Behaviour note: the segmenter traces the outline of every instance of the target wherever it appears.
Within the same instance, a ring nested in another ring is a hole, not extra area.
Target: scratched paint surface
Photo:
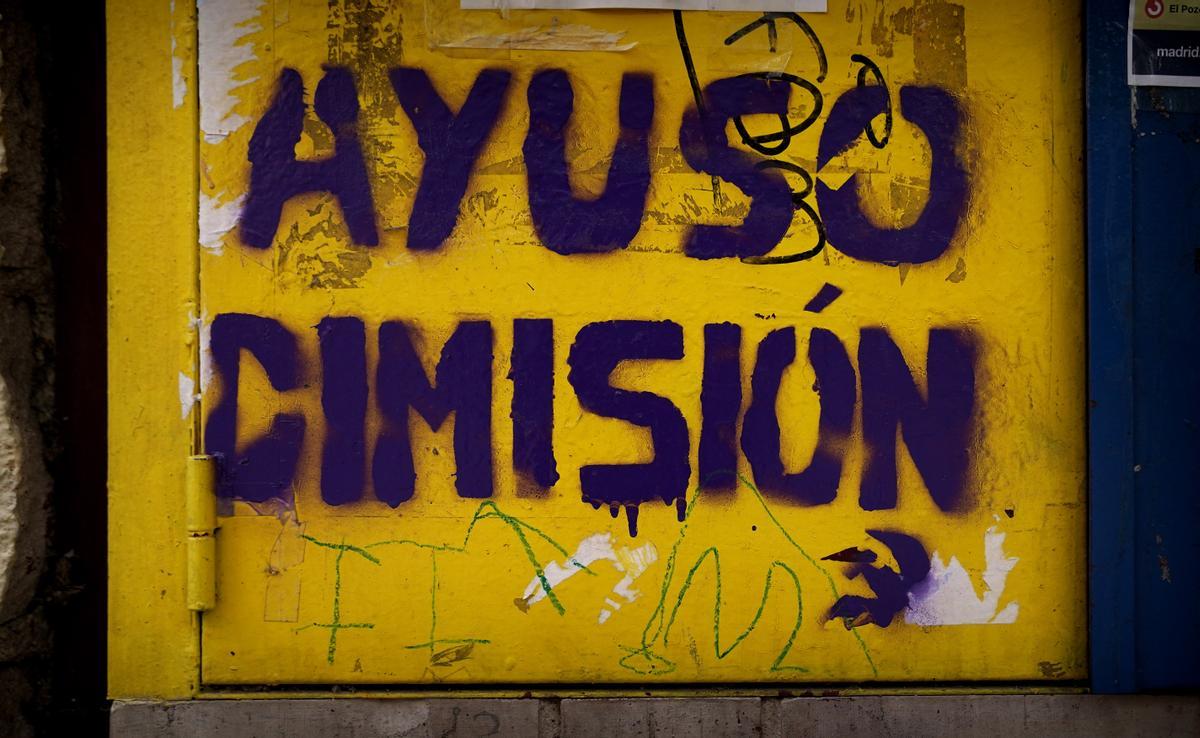
[[[202,619],[203,680],[208,684],[800,682],[1081,678],[1085,675],[1082,277],[1077,8],[1069,3],[830,2],[829,13],[792,17],[700,12],[459,11],[456,2],[205,0],[199,9],[201,370],[179,377],[184,417],[194,392],[200,393],[205,451],[221,457],[218,605]]]

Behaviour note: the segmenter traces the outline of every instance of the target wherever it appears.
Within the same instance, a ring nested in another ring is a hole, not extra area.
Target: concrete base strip
[[[751,736],[770,738],[821,736],[1039,736],[1102,738],[1132,736],[1200,736],[1200,696],[981,695],[977,696],[796,698],[792,699],[727,698],[531,699],[298,699],[208,700],[188,702],[116,702],[111,712],[111,735],[116,738],[218,736],[225,738],[331,738],[512,736],[546,738],[649,738]]]

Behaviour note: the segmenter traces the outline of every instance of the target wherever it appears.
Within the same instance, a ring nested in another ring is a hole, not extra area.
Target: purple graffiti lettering
[[[351,239],[357,245],[376,246],[378,242],[373,201],[357,130],[359,106],[350,70],[339,67],[327,67],[314,95],[314,109],[318,117],[334,134],[334,155],[323,160],[297,161],[294,147],[300,141],[305,113],[303,84],[299,72],[289,68],[282,69],[273,101],[257,125],[249,143],[248,158],[251,164],[249,190],[240,223],[241,238],[249,246],[262,249],[271,245],[279,225],[283,204],[292,198],[309,192],[329,192],[336,197],[342,209]]]
[[[794,209],[790,186],[777,168],[756,169],[757,158],[729,146],[726,129],[730,120],[753,114],[772,114],[786,118],[791,85],[787,81],[769,79],[753,75],[744,75],[714,81],[705,88],[706,111],[703,115],[693,107],[684,114],[679,135],[681,150],[685,160],[693,169],[721,178],[737,187],[752,202],[740,226],[693,225],[685,238],[684,250],[688,256],[700,259],[761,256],[769,252],[783,239],[792,220]]]
[[[900,570],[898,574],[887,565],[873,566],[869,562],[874,561],[874,556],[863,557],[863,563],[858,563],[850,568],[847,577],[853,579],[861,574],[877,597],[871,598],[853,595],[842,596],[834,604],[828,614],[829,618],[845,618],[847,628],[873,623],[880,627],[887,627],[898,613],[908,606],[908,592],[929,575],[930,561],[923,545],[913,537],[895,531],[867,530],[867,534],[889,547]]]
[[[683,329],[675,322],[621,320],[588,324],[579,331],[568,356],[569,378],[583,409],[598,415],[620,419],[650,429],[654,454],[653,462],[638,464],[588,465],[579,470],[584,501],[595,505],[608,504],[615,516],[618,506],[624,505],[631,535],[636,536],[638,504],[657,498],[668,504],[675,503],[679,519],[684,519],[686,488],[690,472],[688,427],[680,410],[666,398],[650,393],[613,388],[608,382],[611,374],[622,361],[655,359],[677,360],[683,357]]]
[[[867,454],[860,495],[860,507],[865,510],[893,509],[897,502],[896,446],[898,425],[907,448],[935,503],[944,511],[954,511],[962,507],[970,450],[970,433],[975,401],[975,353],[972,338],[966,330],[930,329],[927,356],[927,391],[924,400],[898,347],[884,328],[865,328],[861,333],[858,356],[863,398],[863,433]]]
[[[835,301],[843,292],[841,288],[829,283],[825,283],[818,292],[804,307],[805,311],[813,313],[820,313]]]
[[[326,317],[317,326],[322,366],[322,405],[326,426],[322,453],[321,484],[322,500],[334,506],[357,501],[362,498],[365,481],[365,422],[368,399],[365,326],[361,319],[350,317]]]
[[[213,364],[222,389],[220,400],[209,415],[205,429],[205,450],[220,460],[217,496],[255,502],[288,498],[305,431],[305,418],[298,414],[275,414],[267,434],[239,446],[237,436],[238,398],[241,354],[245,351],[254,357],[263,368],[272,387],[280,393],[294,389],[299,385],[296,337],[276,320],[247,314],[226,313],[216,316],[211,327],[211,352]]]
[[[877,554],[869,550],[861,550],[856,547],[849,547],[839,551],[825,556],[820,559],[823,561],[835,561],[851,563],[872,563],[877,560]]]
[[[519,476],[532,479],[536,486],[544,490],[554,485],[559,478],[553,448],[554,350],[553,321],[549,319],[515,319],[514,324],[514,337],[509,378],[514,383],[511,416],[513,424],[513,469]]]
[[[907,228],[891,229],[877,227],[861,209],[858,173],[853,175],[836,191],[819,181],[816,187],[818,206],[825,223],[829,242],[840,251],[856,259],[887,264],[928,262],[941,256],[949,247],[965,209],[968,183],[967,171],[955,152],[961,132],[961,112],[957,101],[946,91],[931,87],[904,86],[900,91],[901,114],[924,132],[931,150],[930,187],[927,203],[916,222]],[[841,95],[834,104],[821,134],[818,153],[818,168],[822,167],[852,144],[887,107],[887,90],[878,85],[856,87]]]
[[[780,430],[776,409],[782,373],[795,360],[795,331],[791,327],[773,331],[760,343],[752,380],[752,399],[743,422],[742,447],[756,481],[763,493],[803,505],[817,505],[831,502],[836,496],[842,470],[844,445],[849,436],[857,396],[854,371],[841,341],[831,332],[818,328],[812,328],[809,340],[809,359],[816,373],[815,389],[819,393],[820,411],[818,438],[811,462],[801,473],[785,474],[780,454]]]
[[[511,74],[506,70],[486,69],[480,72],[458,114],[452,113],[435,89],[423,70],[407,67],[399,67],[389,71],[391,82],[399,101],[417,131],[418,143],[424,154],[424,165],[409,220],[407,243],[411,250],[430,250],[438,248],[451,235],[458,218],[461,201],[466,191],[470,175],[484,143],[495,126],[503,105]]]
[[[435,432],[454,411],[454,448],[457,471],[455,483],[459,496],[467,498],[488,498],[493,492],[491,421],[493,338],[491,324],[485,321],[463,321],[446,342],[435,370],[435,383],[430,383],[412,341],[409,328],[401,321],[383,322],[379,330],[379,358],[376,383],[377,403],[385,421],[373,454],[373,479],[377,497],[394,507],[413,496],[416,478],[410,439],[410,408],[414,409]]]
[[[737,482],[737,424],[742,402],[742,388],[740,363],[741,327],[731,323],[704,325],[704,363],[701,393],[702,425],[698,454],[700,485],[706,489],[719,490],[734,490]]]
[[[544,245],[559,254],[606,252],[626,247],[640,229],[650,180],[648,137],[654,111],[653,80],[647,75],[626,73],[623,78],[619,106],[620,133],[613,153],[603,194],[590,201],[575,197],[570,184],[565,151],[565,131],[573,110],[573,91],[568,74],[559,68],[536,73],[527,88],[530,122],[523,149],[528,180],[529,207],[535,228]]]

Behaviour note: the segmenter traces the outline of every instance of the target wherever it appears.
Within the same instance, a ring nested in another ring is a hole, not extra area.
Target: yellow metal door
[[[1085,674],[1084,412],[1079,9],[1075,3],[830,0],[827,12],[783,13],[646,10],[463,10],[455,0],[214,0],[198,4],[197,41],[197,105],[200,376],[202,451],[217,458],[216,602],[200,619],[203,685],[737,683],[1081,679]]]

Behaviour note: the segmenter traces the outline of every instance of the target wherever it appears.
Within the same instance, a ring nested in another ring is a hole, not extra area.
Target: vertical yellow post
[[[181,699],[193,696],[199,688],[198,616],[187,607],[186,587],[185,460],[196,448],[192,402],[180,403],[181,387],[199,387],[194,343],[197,339],[197,165],[196,4],[158,0],[112,0],[107,3],[108,279],[109,507],[108,693],[112,699]]]

